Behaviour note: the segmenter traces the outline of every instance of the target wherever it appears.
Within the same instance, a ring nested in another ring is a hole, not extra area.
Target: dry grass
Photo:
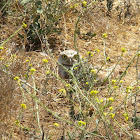
[[[27,30],[34,19],[30,19],[30,13],[24,14],[23,10],[25,7],[14,1],[7,6],[8,8],[9,14],[5,16],[1,16],[3,11],[1,11],[0,34],[1,35],[0,42],[1,44],[13,34],[15,35],[3,46],[5,48],[0,50],[0,58],[5,58],[0,60],[0,127],[0,139],[11,139],[15,140],[22,139],[65,139],[122,139],[126,140],[132,138],[138,140],[140,136],[139,133],[139,129],[132,128],[133,124],[130,118],[135,117],[134,113],[137,106],[137,111],[136,116],[140,117],[139,109],[140,107],[139,82],[137,73],[140,73],[140,62],[138,56],[134,57],[139,48],[140,43],[139,40],[140,33],[139,29],[140,25],[140,11],[138,3],[135,1],[130,1],[130,8],[128,4],[120,3],[116,0],[111,11],[110,17],[106,15],[107,11],[106,5],[106,1],[98,1],[94,3],[85,10],[81,5],[80,1],[76,8],[63,12],[61,19],[55,27],[62,28],[61,34],[59,35],[55,32],[46,35],[48,45],[41,41],[41,47],[35,51],[27,52],[28,42],[27,35],[23,27],[19,32],[23,36],[23,40],[15,33],[21,26],[23,22],[27,23]],[[98,103],[95,97],[90,97],[90,91],[80,87],[79,83],[75,84],[71,88],[66,87],[66,81],[58,78],[57,69],[57,61],[59,52],[65,49],[75,49],[76,46],[81,54],[86,60],[88,51],[93,52],[98,49],[100,51],[96,53],[90,59],[89,63],[96,66],[96,65],[100,66],[105,62],[104,47],[106,55],[111,59],[106,67],[116,64],[121,56],[119,64],[123,73],[128,66],[126,75],[122,77],[123,82],[118,88],[114,90],[114,86],[111,82],[103,86],[93,88],[92,90],[99,90],[98,98],[103,99],[104,103]],[[103,112],[108,113],[111,106],[113,107],[113,113],[115,114],[115,118],[111,118],[109,115],[105,116]],[[81,17],[77,27],[80,31],[75,35],[75,25],[81,13]],[[77,122],[81,120],[86,122],[86,126],[79,127]],[[131,92],[126,92],[126,87],[134,87]],[[110,103],[106,101],[109,97],[113,97],[114,101]],[[121,47],[126,48],[126,51],[122,57]],[[124,113],[128,113],[129,120],[125,121]],[[93,37],[87,35],[88,31],[97,35]],[[66,7],[66,9],[78,2],[74,1]],[[30,73],[31,68],[35,68],[36,72],[33,74]],[[108,36],[105,40],[102,35],[103,33],[107,33]],[[20,83],[13,78],[17,76],[20,78]],[[22,108],[20,104],[26,104],[26,109]],[[43,63],[43,59],[48,59],[47,63]],[[133,99],[137,93],[137,102]],[[45,45],[45,49],[42,53],[41,50]],[[88,0],[88,5],[90,5],[92,1]],[[47,20],[40,13],[42,19]],[[58,122],[59,127],[53,125]],[[39,27],[44,29],[44,24]],[[71,98],[70,93],[74,95]],[[93,113],[90,117],[89,113]],[[76,35],[76,40],[73,39]],[[59,89],[65,89],[63,91]]]

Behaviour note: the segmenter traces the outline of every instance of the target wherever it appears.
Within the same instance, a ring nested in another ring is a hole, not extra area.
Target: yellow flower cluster
[[[111,113],[109,114],[111,118],[114,118],[115,114]]]
[[[48,69],[46,72],[47,75],[51,73],[50,72]]]
[[[112,88],[116,89],[120,86],[115,86]]]
[[[57,127],[61,126],[57,123],[52,124],[56,127]]]
[[[85,126],[86,124],[86,122],[82,121],[78,121],[78,126]]]
[[[110,108],[109,106],[109,110],[112,111],[113,109],[112,105]]]
[[[127,87],[126,86],[126,90],[127,94],[129,91],[130,93],[133,88],[134,90],[134,87],[129,87],[131,86]]]
[[[77,70],[78,67],[75,67],[74,70]]]
[[[86,82],[86,86],[87,85],[90,83]]]
[[[95,49],[95,52],[100,52],[100,50],[99,49]]]
[[[112,84],[115,84],[117,81],[116,80],[112,80]]]
[[[97,70],[93,69],[92,68],[91,73],[95,73],[96,71]]]
[[[26,63],[30,61],[28,60],[25,61]]]
[[[87,5],[87,1],[83,1],[82,3],[83,7],[86,7]]]
[[[33,68],[30,69],[31,74],[34,74],[36,70]]]
[[[111,61],[109,56],[108,58],[107,56],[106,60],[109,61]]]
[[[113,97],[111,97],[107,99],[110,101],[114,101]]]
[[[24,23],[23,22],[22,27],[26,28],[27,26],[28,25]]]
[[[48,60],[47,59],[43,59],[44,64],[45,63],[48,63]]]
[[[19,79],[19,77],[15,77],[14,80],[18,81]]]
[[[108,37],[107,34],[107,33],[103,33],[102,35],[105,39],[106,38]]]
[[[0,58],[0,60],[4,60],[4,58]]]
[[[127,113],[124,113],[123,115],[125,118],[126,122],[127,122],[129,118]]]
[[[66,87],[70,87],[72,85],[70,84],[66,84]]]
[[[122,53],[126,52],[126,48],[122,47],[121,48]]]
[[[92,57],[92,56],[95,54],[90,51],[88,51],[87,54]]]
[[[102,103],[103,101],[103,99],[99,99],[98,97],[95,97],[96,102],[98,103]]]
[[[12,57],[16,57],[16,55],[14,54],[12,55],[10,56]]]
[[[26,105],[25,104],[21,104],[22,109],[26,109]]]
[[[18,122],[16,119],[15,124],[19,124],[19,120]]]
[[[76,3],[76,4],[70,6],[70,9],[76,8],[79,4],[80,3]]]
[[[99,92],[97,90],[93,90],[89,93],[94,96]]]
[[[0,47],[0,50],[3,50],[4,48],[5,47]]]
[[[66,93],[66,90],[65,89],[61,89],[58,91],[65,93]]]

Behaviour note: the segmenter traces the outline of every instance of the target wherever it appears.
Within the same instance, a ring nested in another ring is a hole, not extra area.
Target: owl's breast
[[[62,79],[69,79],[69,74],[66,69],[70,70],[72,66],[64,65],[62,63],[61,65],[58,65],[58,73],[59,75]],[[65,69],[65,68],[67,68]],[[62,65],[63,65],[63,66]],[[64,68],[65,67],[65,68]]]
[[[73,67],[73,65],[67,64],[61,64],[69,70]]]

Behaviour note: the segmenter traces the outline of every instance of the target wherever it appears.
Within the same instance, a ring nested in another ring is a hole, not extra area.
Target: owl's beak
[[[70,65],[72,65],[72,58],[70,58],[69,61]]]

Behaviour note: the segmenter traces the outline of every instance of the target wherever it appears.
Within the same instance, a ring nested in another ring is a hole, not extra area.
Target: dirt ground
[[[20,119],[23,126],[27,126],[32,130],[29,132],[13,124],[19,116],[21,110],[20,104],[26,101],[17,83],[13,78],[15,76],[19,76],[22,80],[29,68],[30,63],[37,71],[34,75],[36,86],[41,92],[37,92],[37,96],[41,101],[44,104],[50,109],[57,113],[57,115],[67,120],[70,119],[69,113],[70,107],[69,101],[63,97],[60,97],[60,89],[64,88],[64,83],[53,75],[47,75],[46,72],[48,69],[57,75],[57,60],[60,52],[66,49],[75,49],[74,36],[75,26],[81,9],[78,6],[74,11],[72,10],[65,13],[60,21],[58,26],[62,28],[62,33],[59,35],[54,34],[50,36],[55,40],[55,46],[50,49],[51,53],[46,53],[39,51],[26,52],[24,48],[24,41],[19,38],[18,33],[4,45],[4,50],[0,51],[0,58],[4,58],[4,61],[0,60],[0,65],[5,64],[10,65],[8,71],[13,75],[8,75],[0,70],[0,127],[0,137],[4,140],[9,139],[12,133],[12,140],[25,139],[40,139],[40,137],[33,137],[34,135],[38,136],[39,131],[34,131],[38,125],[33,115],[36,110],[36,106],[31,97],[27,93],[26,100],[28,100],[28,108],[29,109],[23,111]],[[104,40],[102,34],[106,32],[108,37],[105,40],[105,48],[106,54],[110,59],[109,65],[111,66],[117,63],[120,55],[121,55],[121,48],[127,48],[119,64],[122,72],[127,67],[138,50],[140,46],[140,10],[134,1],[131,5],[129,13],[127,15],[123,14],[128,12],[121,2],[116,0],[114,3],[110,16],[106,16],[107,10],[106,5],[106,1],[98,2],[91,8],[82,15],[78,25],[81,33],[76,35],[76,42],[78,50],[83,58],[87,57],[87,52],[89,51],[93,52],[96,50],[101,50],[93,56],[93,64],[101,65],[104,58]],[[60,139],[63,133],[67,134],[67,132],[73,132],[76,130],[71,125],[57,118],[46,111],[41,105],[39,109],[40,115],[40,123],[45,132],[45,136],[51,135],[51,139]],[[9,16],[1,18],[0,25],[0,44],[4,41],[20,27],[15,24],[19,17]],[[128,69],[126,74],[123,78],[123,87],[131,86],[135,87],[140,85],[136,85],[137,83],[136,63],[137,59],[135,58]],[[130,131],[127,123],[118,115],[123,111],[123,107],[121,107],[116,114],[116,118],[120,124]],[[119,131],[120,127],[116,127],[115,130],[120,139],[127,140],[131,138],[123,132]],[[132,98],[127,107],[130,116],[132,117],[134,108],[132,104]],[[140,118],[140,95],[138,95],[137,102],[137,107],[138,109],[137,114]],[[117,106],[121,103],[121,99],[126,95],[117,96],[117,101],[113,107]],[[134,129],[135,140],[140,139],[139,129]],[[96,124],[94,122],[90,123],[88,131],[91,132]],[[56,122],[60,124],[60,129],[55,129],[53,125]],[[49,61],[45,68],[42,59],[46,59]],[[93,37],[87,35],[88,31],[97,35]],[[33,80],[30,76],[27,82],[33,85]],[[138,73],[140,73],[140,59],[138,62]],[[99,126],[101,133],[104,134],[102,126]],[[32,88],[28,90],[32,93],[34,91]],[[101,97],[105,98],[105,96],[102,92]],[[74,110],[77,111],[78,103]],[[96,137],[93,139],[105,139]],[[24,34],[23,29],[19,32]],[[24,82],[22,86],[27,86]],[[16,55],[14,58],[10,55]],[[23,45],[23,49],[19,47]],[[19,18],[19,23],[22,22]],[[29,108],[32,108],[32,113]],[[29,59],[29,62],[25,61]],[[74,124],[77,123],[73,121]]]

